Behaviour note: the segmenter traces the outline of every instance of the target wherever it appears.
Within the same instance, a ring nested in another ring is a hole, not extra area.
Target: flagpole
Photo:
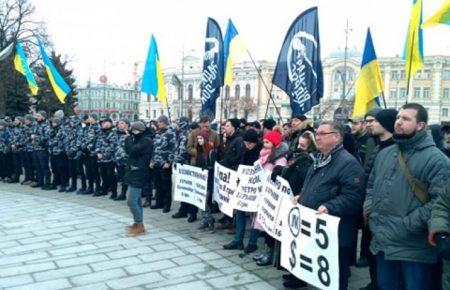
[[[410,88],[411,74],[412,57],[413,53],[413,47],[411,47],[409,63],[409,68],[407,74],[407,84],[406,91],[407,89],[406,96],[406,102],[404,103],[408,103],[409,93]],[[414,45],[415,31],[414,29],[412,37],[412,46]]]
[[[269,99],[267,104],[266,111],[264,119],[266,118],[268,111],[270,100],[272,100],[280,120],[282,120],[281,114],[272,96],[273,84],[271,86],[270,91],[269,89],[261,74],[261,73],[254,60],[251,54],[247,48],[246,51],[252,62],[252,63],[256,70],[260,79],[262,82],[266,90],[269,95]]]
[[[381,92],[382,100],[383,98],[384,108],[387,109],[387,106],[385,97],[384,92]]]

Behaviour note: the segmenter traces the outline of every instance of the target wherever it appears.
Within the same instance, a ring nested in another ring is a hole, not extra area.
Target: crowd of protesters
[[[148,124],[138,121],[121,120],[116,124],[110,119],[95,120],[93,116],[65,116],[62,111],[55,112],[51,118],[44,112],[0,120],[0,177],[3,182],[18,183],[36,188],[96,196],[110,195],[112,200],[126,200],[135,221],[128,230],[129,237],[144,233],[143,208],[160,209],[166,214],[172,208],[172,172],[177,164],[188,164],[208,170],[209,187],[206,210],[201,212],[200,230],[210,233],[225,229],[233,238],[222,247],[227,250],[242,250],[247,254],[258,251],[258,237],[264,237],[264,248],[252,258],[258,266],[274,265],[280,269],[280,244],[266,233],[253,214],[236,210],[233,219],[225,215],[215,220],[220,214],[217,205],[212,199],[213,176],[215,161],[235,171],[241,165],[252,165],[258,159],[264,171],[274,179],[279,175],[288,181],[294,195],[293,202],[316,210],[319,215],[325,213],[340,217],[339,234],[339,249],[340,289],[347,289],[351,265],[369,268],[371,282],[364,289],[401,290],[450,289],[450,125],[428,125],[428,113],[421,104],[408,103],[399,110],[374,108],[363,117],[341,122],[314,122],[303,115],[293,116],[288,123],[278,124],[272,119],[248,122],[244,119],[228,119],[219,126],[206,116],[191,124],[184,116],[173,121],[163,115]],[[197,221],[198,207],[182,202],[172,218],[176,219],[185,218],[190,223]],[[284,287],[296,289],[307,287],[306,283],[291,274],[284,274]],[[246,227],[250,225],[247,242],[244,247]]]

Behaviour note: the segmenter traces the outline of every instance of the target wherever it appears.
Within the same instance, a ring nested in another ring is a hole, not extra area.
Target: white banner
[[[201,168],[189,165],[177,164],[175,181],[175,185],[174,200],[188,203],[197,207],[205,211],[206,206],[208,182],[208,170],[202,170]]]
[[[220,211],[230,217],[233,217],[233,207],[231,203],[231,200],[235,194],[236,189],[237,185],[237,172],[233,170],[227,168],[223,166],[216,162],[215,164],[214,177],[214,185],[213,198],[218,204]]]
[[[288,182],[284,179],[278,176],[274,183],[271,179],[269,174],[266,179],[258,209],[257,217],[257,221],[269,235],[280,241],[282,236],[282,216],[279,211],[285,211],[291,202],[292,195],[292,191]]]
[[[291,205],[284,209],[281,248],[281,265],[291,272],[294,275],[304,281],[320,289],[334,290],[339,288],[339,280],[338,229],[340,218],[325,214],[316,215],[316,211],[300,205]]]
[[[256,161],[253,166],[240,165],[237,172],[238,176],[238,185],[234,197],[231,201],[233,208],[241,211],[248,212],[258,212],[258,206],[263,189],[263,183],[265,179],[264,169],[261,166],[259,161]]]

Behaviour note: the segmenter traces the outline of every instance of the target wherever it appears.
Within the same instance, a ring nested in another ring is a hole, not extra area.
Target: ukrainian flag
[[[166,91],[165,87],[163,74],[158,52],[156,41],[153,35],[152,35],[148,54],[144,71],[142,81],[141,91],[152,95],[156,97],[163,105],[167,107],[167,100]]]
[[[426,28],[434,26],[439,24],[443,24],[450,25],[450,0],[447,0],[437,12],[422,24],[422,28]]]
[[[65,97],[70,93],[71,89],[58,72],[47,55],[45,51],[44,47],[39,38],[37,38],[41,53],[42,57],[47,73],[49,80],[56,95],[62,104],[65,102]]]
[[[230,18],[229,19],[225,36],[224,43],[224,58],[226,66],[225,72],[225,76],[224,85],[231,85],[233,78],[233,66],[245,52],[245,48],[244,44]]]
[[[408,31],[403,58],[405,59],[405,68],[408,85],[409,85],[409,82],[414,74],[423,67],[423,39],[421,26],[422,22],[422,0],[413,0],[413,4],[411,16]]]
[[[30,89],[33,95],[37,95],[38,89],[38,87],[28,65],[27,59],[23,50],[22,46],[20,42],[19,41],[16,45],[16,54],[14,60],[14,66],[16,70],[26,77],[27,82]]]
[[[378,96],[383,93],[383,87],[384,87],[376,55],[371,36],[370,29],[368,29],[360,71],[356,81],[356,88],[353,117],[362,117],[371,109],[376,106],[379,106]]]

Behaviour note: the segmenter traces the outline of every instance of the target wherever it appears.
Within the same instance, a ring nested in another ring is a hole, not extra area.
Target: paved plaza
[[[144,209],[144,216],[147,234],[133,238],[125,237],[126,227],[131,221],[130,214],[125,202],[114,202],[105,197],[82,196],[71,193],[61,193],[2,183],[0,187],[0,289],[96,289],[188,289],[192,290],[203,289],[283,289],[281,275],[285,273],[270,266],[260,268],[251,259],[253,254],[243,256],[242,251],[226,251],[221,247],[232,238],[223,231],[211,234],[198,231],[199,222],[189,224],[184,220],[175,220],[170,217],[179,207],[175,202],[170,213],[164,214],[159,210]],[[352,268],[351,289],[358,289],[368,282],[367,269]],[[264,239],[260,239],[260,250]]]

